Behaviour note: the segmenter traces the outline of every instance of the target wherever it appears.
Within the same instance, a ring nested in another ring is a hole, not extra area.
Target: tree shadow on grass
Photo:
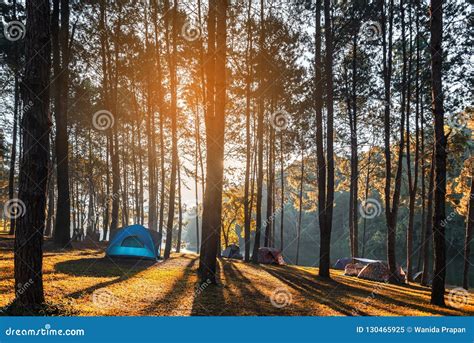
[[[313,300],[320,304],[328,306],[342,315],[346,315],[350,316],[355,314],[357,309],[352,306],[345,303],[343,300],[349,298],[349,295],[352,290],[345,285],[331,279],[315,277],[311,274],[305,271],[298,270],[294,270],[290,268],[281,269],[280,267],[266,265],[261,267],[262,269],[283,282],[293,289],[300,293],[302,297]],[[356,292],[352,295],[368,296],[367,292]],[[366,315],[365,312],[358,309],[357,314]]]
[[[163,296],[159,299],[152,302],[144,311],[144,315],[163,315],[163,312],[175,310],[179,308],[180,302],[186,292],[189,291],[188,283],[191,276],[194,271],[194,266],[197,260],[197,257],[189,256],[185,258],[190,261],[185,265],[183,275],[173,283],[170,290]],[[171,258],[177,258],[176,256]]]
[[[394,305],[400,308],[408,308],[437,315],[453,315],[453,309],[433,308],[416,301],[420,299],[413,296],[413,300],[403,300],[384,294],[380,292],[389,292],[395,296],[397,295],[396,290],[388,289],[386,284],[373,282],[372,290],[362,289],[342,283],[332,279],[319,278],[303,270],[294,269],[290,271],[286,269],[283,271],[277,267],[269,266],[262,267],[273,275],[279,278],[293,288],[300,289],[309,296],[324,291],[325,302],[338,311],[349,312],[348,315],[353,315],[354,308],[342,302],[349,295],[363,297],[367,303],[363,303],[356,309],[358,315],[370,315],[360,309],[368,310],[371,306],[376,307],[371,299],[374,298],[379,302],[389,305]],[[402,313],[391,310],[390,306],[379,308],[389,312],[394,315],[398,315]]]
[[[270,300],[271,293],[265,294],[254,285],[254,281],[247,276],[238,268],[239,262],[220,259],[218,272],[221,280],[223,281],[223,285],[208,285],[204,284],[200,290],[195,293],[192,315],[199,316],[255,316],[294,315],[295,311],[300,313],[305,310],[294,303],[281,307],[275,307]]]
[[[194,295],[191,313],[192,316],[221,316],[226,315],[226,309],[227,305],[225,299],[224,290],[225,286],[222,284],[214,284],[205,282],[201,284],[197,283],[195,286]],[[224,266],[222,262],[219,258],[216,270],[217,275],[222,275]]]
[[[468,315],[456,308],[442,308],[437,306],[434,308],[428,306],[431,306],[427,300],[425,304],[419,301],[419,298],[413,298],[410,302],[407,298],[407,300],[401,300],[396,298],[381,294],[377,294],[376,297],[382,301],[388,304],[393,304],[399,307],[411,308],[422,312],[426,312],[435,315],[444,315],[448,316],[459,315]]]
[[[69,278],[68,276],[62,276],[60,277],[54,274],[52,279],[48,279],[48,276],[53,274],[54,273],[49,271],[47,272],[43,272],[43,281],[45,282],[49,282],[50,280],[53,282],[61,280],[65,280]],[[3,294],[3,292],[7,293],[9,291],[14,291],[13,288],[9,287],[0,287],[0,294]],[[1,281],[11,281],[14,285],[14,274],[10,276],[5,278],[0,278]]]
[[[375,297],[381,302],[382,306],[373,305],[373,307],[378,307],[382,310],[386,310],[389,309],[382,304],[395,305],[397,308],[390,307],[393,315],[407,315],[407,313],[399,310],[405,308],[407,308],[435,315],[468,315],[469,313],[460,309],[449,307],[444,308],[442,307],[430,305],[429,300],[425,299],[430,296],[430,289],[422,286],[407,284],[385,284],[380,282],[370,281],[364,279],[354,278],[354,279],[360,286],[369,287],[385,292],[385,295],[377,291]],[[421,298],[423,295],[425,298]]]
[[[96,257],[99,255],[103,256],[103,253],[101,252],[89,250],[78,250],[74,249],[70,250],[63,250],[57,249],[59,250],[52,250],[44,251],[43,254],[43,258],[53,257],[57,257],[62,255],[61,254],[68,254],[74,253],[70,256],[91,256]]]
[[[89,258],[84,258],[65,261],[56,263],[54,269],[58,272],[74,276],[107,277],[121,277],[125,275],[131,274],[133,275],[146,269],[156,264],[156,261],[150,260],[128,259],[112,259],[108,257],[100,258],[93,257]]]
[[[229,264],[228,273],[232,280],[240,280],[239,285],[242,292],[242,298],[237,300],[235,305],[237,309],[245,310],[244,315],[271,316],[282,316],[301,315],[308,314],[308,309],[297,304],[292,298],[288,297],[280,304],[279,302],[274,299],[272,303],[272,297],[279,287],[271,284],[267,284],[266,287],[270,287],[270,292],[267,294],[261,292],[252,284],[252,280],[245,276],[241,270],[237,266],[242,265],[242,263],[237,263],[233,262]],[[263,270],[257,270],[262,274]],[[245,307],[241,305],[245,303]]]
[[[115,277],[114,279],[99,283],[87,288],[69,294],[68,297],[79,298],[85,294],[89,294],[98,289],[122,282],[147,269],[155,265],[157,261],[143,260],[139,260],[125,259],[121,260],[106,258],[81,258],[83,259],[71,260],[57,263],[54,268],[57,272],[76,277],[101,277],[106,278]]]

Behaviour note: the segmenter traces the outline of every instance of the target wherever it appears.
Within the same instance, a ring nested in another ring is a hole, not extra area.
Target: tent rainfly
[[[273,248],[263,247],[258,249],[258,262],[264,264],[274,264],[283,265],[286,263],[285,262],[282,255],[280,250]]]
[[[338,259],[334,265],[334,269],[344,270],[346,266],[350,263],[358,263],[363,265],[367,265],[367,264],[376,262],[380,262],[381,261],[370,259],[363,258],[353,257],[355,258],[349,257],[345,257],[347,258],[342,258]]]
[[[358,275],[358,278],[366,279],[374,281],[384,282],[388,282],[390,275],[390,270],[387,263],[383,262],[374,262],[376,263],[371,263],[366,266],[362,269]],[[398,267],[396,277],[398,280],[398,282],[405,282],[405,274],[400,266]]]

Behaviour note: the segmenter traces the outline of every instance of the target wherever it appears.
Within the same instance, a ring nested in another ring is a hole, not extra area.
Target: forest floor
[[[205,283],[198,287],[196,273],[199,261],[196,254],[173,254],[171,258],[162,262],[139,262],[131,260],[117,261],[106,258],[103,247],[95,248],[83,246],[69,251],[56,251],[46,248],[44,255],[44,285],[47,301],[67,308],[70,314],[93,316],[125,315],[144,316],[174,316],[207,315],[217,316],[266,315],[340,316],[349,315],[415,316],[438,315],[474,315],[474,293],[470,291],[467,303],[460,308],[441,308],[429,304],[430,290],[417,284],[403,285],[392,285],[364,280],[343,275],[342,271],[331,270],[332,281],[317,277],[317,268],[305,267],[261,265],[246,264],[240,261],[223,259],[218,260],[220,285],[209,285]],[[0,247],[0,308],[10,303],[14,298],[13,254],[11,248],[11,240],[1,239]]]

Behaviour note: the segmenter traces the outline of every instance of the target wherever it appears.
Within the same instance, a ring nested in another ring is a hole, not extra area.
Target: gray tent
[[[230,244],[222,253],[222,257],[228,258],[241,259],[243,258],[242,254],[240,252],[240,247],[235,244]]]

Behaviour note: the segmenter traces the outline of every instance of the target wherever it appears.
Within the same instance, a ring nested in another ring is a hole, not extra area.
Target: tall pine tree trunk
[[[469,288],[469,276],[470,254],[470,247],[472,239],[472,234],[474,223],[474,177],[471,175],[471,181],[470,194],[468,206],[469,206],[467,219],[466,222],[466,230],[464,250],[464,259],[463,280],[463,286],[467,291]]]
[[[15,75],[14,78],[14,104],[13,119],[12,142],[12,148],[10,156],[9,174],[8,189],[8,200],[13,201],[14,197],[15,183],[15,174],[16,154],[17,148],[18,126],[19,117],[20,99],[20,83],[19,74],[16,66],[14,70]],[[13,215],[10,219],[9,235],[13,235],[15,232],[15,227],[16,219]],[[13,19],[17,21],[17,1],[13,0],[12,4],[13,12]],[[18,59],[19,46],[16,43],[13,48],[13,58],[16,62]]]
[[[269,132],[268,150],[267,163],[267,198],[266,219],[265,234],[265,238],[264,242],[266,247],[270,247],[273,245],[271,244],[272,228],[274,223],[273,206],[274,175],[274,167],[273,169],[274,162],[273,158],[274,146],[274,130],[271,126],[268,128]],[[272,105],[272,112],[274,110]]]
[[[388,17],[388,45],[387,42],[387,25],[385,4],[382,0],[382,36],[383,58],[384,92],[385,98],[384,121],[384,144],[385,166],[385,185],[384,189],[385,195],[385,208],[387,231],[387,258],[390,271],[389,282],[394,283],[399,282],[397,275],[396,254],[395,252],[397,219],[401,187],[404,140],[405,107],[402,105],[400,129],[400,136],[397,166],[393,196],[391,191],[392,171],[391,145],[390,138],[392,133],[390,116],[391,110],[391,94],[393,29],[394,7],[393,0],[389,0]],[[403,89],[405,85],[406,76],[405,63],[403,63],[403,73],[402,77]],[[402,92],[402,104],[404,104],[404,92]],[[402,0],[399,7],[403,8],[403,2]]]
[[[136,134],[135,126],[138,126],[139,124],[138,120],[135,120],[132,124],[132,152],[134,157],[132,158],[133,162],[133,172],[134,188],[133,186],[134,192],[134,202],[135,208],[134,223],[142,224],[141,221],[141,215],[140,210],[141,212],[138,179],[139,179],[138,175],[138,171],[137,160],[136,156],[138,156],[137,147],[137,142],[140,142],[139,138]],[[134,101],[135,105],[137,103]]]
[[[203,220],[203,233],[200,258],[199,271],[200,281],[208,280],[216,284],[216,267],[218,248],[220,240],[224,162],[225,105],[226,101],[226,68],[227,0],[210,0],[209,6],[208,27],[209,39],[208,43],[209,55],[206,64],[208,87],[208,103],[215,102],[214,106],[208,106],[206,117],[207,158],[206,169],[206,188],[204,197]]]
[[[9,179],[8,188],[8,192],[9,200],[13,202],[14,196],[15,170],[16,158],[17,139],[18,123],[18,113],[20,97],[19,80],[18,76],[16,73],[14,84],[14,92],[15,92],[13,121],[12,144],[12,148],[10,158]],[[9,234],[12,235],[15,233],[15,227],[16,219],[13,215],[10,219],[10,225]]]
[[[199,205],[198,182],[198,176],[199,152],[198,143],[199,121],[199,116],[198,109],[196,109],[196,113],[195,136],[195,144],[196,142],[195,149],[195,170],[194,168],[195,173],[194,177],[195,189],[195,202],[196,210],[195,215],[196,215],[195,219],[196,239],[196,253],[199,254],[200,252],[200,230]]]
[[[202,34],[198,41],[199,43],[199,61],[200,81],[202,96],[202,105],[204,116],[206,118],[207,105],[206,84],[205,73],[204,50],[203,38]],[[205,191],[205,182],[204,167],[201,140],[200,125],[198,125],[197,136],[197,144],[199,155],[199,162],[201,173],[201,187],[203,198]],[[201,0],[198,0],[198,16],[199,24],[202,25],[201,4]],[[197,122],[199,123],[199,117]]]
[[[370,167],[371,162],[373,145],[369,147],[369,149],[367,161],[367,172],[366,176],[365,185],[364,203],[366,203],[368,198],[369,193],[370,177],[371,170]],[[365,258],[366,238],[366,230],[367,218],[368,217],[364,216],[363,223],[362,247],[362,252],[361,256]]]
[[[264,55],[265,26],[264,23],[264,1],[260,0],[260,25],[259,48],[259,83],[258,98],[257,133],[257,170],[256,219],[256,230],[253,249],[252,260],[253,263],[258,263],[258,253],[260,246],[261,235],[262,225],[263,227],[262,218],[263,176],[264,131],[264,62],[265,64]]]
[[[425,233],[423,239],[422,245],[423,263],[423,272],[421,282],[422,285],[427,286],[430,282],[430,273],[429,269],[430,263],[430,242],[432,238],[433,209],[433,203],[434,181],[434,151],[433,151],[431,160],[431,164],[429,176],[428,193],[426,219],[425,228]]]
[[[159,215],[158,228],[159,236],[162,237],[163,233],[164,214],[165,194],[166,173],[165,168],[165,154],[164,131],[164,113],[160,110],[160,122],[159,126],[160,138],[160,177],[161,181],[160,190],[160,200]],[[160,242],[160,254],[161,252],[161,240]]]
[[[357,64],[357,34],[353,34],[353,41],[352,64],[352,73],[351,108],[350,113],[351,135],[350,139],[351,145],[351,186],[350,184],[351,191],[350,222],[352,225],[351,229],[352,235],[352,244],[351,248],[352,256],[355,257],[359,256],[358,249],[359,244],[358,239],[358,183],[359,179],[358,170],[358,151],[357,128],[357,95],[356,86]]]
[[[280,173],[281,189],[280,208],[281,212],[280,213],[280,251],[283,252],[284,248],[284,218],[285,190],[284,167],[283,148],[284,150],[283,143],[283,131],[280,131]]]
[[[50,54],[50,4],[48,0],[26,0],[26,17],[27,15],[25,46],[25,60],[30,62],[25,67],[24,76],[22,81],[25,86],[21,89],[23,104],[33,104],[25,109],[22,120],[23,134],[23,151],[20,164],[19,181],[19,193],[18,197],[25,205],[24,215],[18,218],[14,246],[14,265],[15,289],[23,288],[24,292],[16,292],[16,301],[21,307],[31,310],[44,302],[42,271],[42,250],[45,216],[48,169],[49,134],[51,122],[49,112]],[[26,283],[31,286],[25,288]]]
[[[129,226],[129,194],[128,196],[129,188],[129,180],[128,171],[127,156],[129,156],[128,152],[131,145],[129,141],[130,135],[124,134],[128,136],[121,138],[122,144],[121,154],[122,158],[122,166],[121,170],[123,175],[122,192],[122,226]],[[123,129],[125,130],[125,126]]]
[[[156,74],[157,78],[156,86],[157,88],[156,95],[159,113],[159,128],[160,138],[159,142],[160,146],[160,168],[159,175],[161,184],[160,185],[160,199],[158,219],[158,227],[159,237],[162,237],[163,231],[165,197],[165,185],[166,181],[165,166],[165,155],[164,132],[164,120],[165,122],[163,99],[162,78],[161,55],[161,43],[159,39],[158,16],[158,2],[153,1],[152,4],[153,8],[152,15],[152,19],[154,27],[155,51],[155,60],[157,72]],[[159,246],[159,250],[161,254],[161,240],[160,238]],[[155,141],[155,137],[153,135],[153,142]],[[153,148],[154,153],[157,148]],[[157,169],[156,162],[155,163],[155,169]],[[158,173],[157,175],[156,181],[158,178]],[[157,143],[153,143],[154,146]],[[155,182],[157,185],[158,181]],[[143,216],[143,209],[142,214]]]
[[[110,232],[117,230],[119,221],[119,201],[120,179],[119,159],[118,144],[117,131],[115,127],[109,130],[111,131],[109,138],[110,144],[110,152],[112,168],[112,208],[111,215]]]
[[[416,149],[415,164],[420,170],[421,176],[420,180],[421,186],[420,194],[421,198],[421,225],[420,247],[418,255],[417,270],[419,271],[421,268],[422,255],[421,251],[422,243],[426,229],[425,224],[425,217],[426,213],[425,202],[426,191],[425,180],[425,175],[426,171],[425,164],[424,125],[423,102],[423,95],[422,88],[420,85],[420,70],[421,60],[420,37],[420,1],[417,0],[415,12],[415,22],[416,34],[415,38],[416,54],[415,79],[415,93],[416,109],[415,107],[417,121],[416,136]],[[421,156],[421,163],[420,160],[420,154]]]
[[[334,195],[334,155],[333,122],[334,118],[333,87],[333,33],[331,13],[331,0],[324,0],[324,23],[325,45],[325,55],[324,62],[326,98],[327,115],[326,130],[326,165],[327,169],[326,174],[327,179],[326,190],[326,196],[323,209],[324,219],[323,226],[320,222],[321,234],[319,268],[319,276],[329,278],[330,276],[330,246],[332,226]]]
[[[100,239],[96,236],[94,220],[94,193],[95,193],[94,189],[95,185],[94,184],[94,180],[93,176],[94,176],[93,170],[92,139],[91,130],[89,127],[88,134],[88,175],[88,209],[87,232],[87,236],[95,240]]]
[[[118,12],[119,16],[116,22],[113,36],[112,36],[114,44],[114,61],[115,65],[111,87],[112,95],[110,101],[113,110],[112,112],[115,116],[115,123],[109,131],[110,131],[112,174],[112,193],[113,193],[110,231],[116,230],[119,226],[120,187],[121,183],[120,164],[120,157],[118,135],[119,131],[118,104],[118,85],[119,69],[117,65],[119,57],[118,57],[121,47],[120,45],[121,41],[119,40],[121,28],[122,18],[122,5],[119,1],[118,6]],[[108,49],[109,61],[108,65],[109,69],[109,76],[111,77],[112,73],[111,68],[111,53]]]
[[[71,247],[70,238],[70,207],[69,180],[68,135],[67,131],[68,113],[68,101],[69,67],[69,5],[67,0],[54,0],[53,13],[53,57],[55,80],[54,88],[56,129],[56,140],[55,144],[56,154],[56,167],[58,196],[54,237],[55,244],[63,248],[67,248]],[[58,30],[59,18],[59,12],[61,14],[60,27]]]
[[[323,102],[323,91],[322,58],[321,47],[322,35],[321,20],[322,0],[316,0],[315,27],[315,100],[316,122],[316,148],[318,172],[318,217],[321,243],[326,232],[326,159],[324,153],[324,145],[323,141],[324,137],[323,114],[322,112]],[[321,263],[321,258],[322,250],[320,253],[320,265]],[[324,273],[328,275],[328,270]]]
[[[156,162],[155,139],[155,125],[154,114],[155,112],[153,107],[154,99],[154,95],[152,91],[152,82],[151,78],[154,68],[156,60],[151,58],[151,55],[148,31],[148,7],[145,3],[145,44],[147,56],[146,65],[149,69],[146,75],[146,112],[147,116],[146,121],[147,143],[148,163],[149,202],[148,221],[149,230],[157,231],[157,211],[156,207],[157,203],[157,199],[156,192],[157,190],[155,178],[156,174]]]
[[[108,136],[106,136],[106,144],[105,149],[106,159],[105,164],[107,168],[106,169],[106,181],[105,179],[106,187],[105,198],[104,200],[105,204],[104,208],[103,229],[103,235],[102,240],[106,241],[108,236],[110,225],[110,206],[111,202],[110,195],[110,184],[109,161],[109,143]]]
[[[434,248],[434,273],[432,286],[431,303],[440,306],[444,306],[445,279],[446,273],[446,258],[445,229],[443,224],[445,219],[446,177],[446,157],[447,139],[444,132],[444,111],[442,85],[442,32],[443,28],[442,17],[442,10],[443,0],[430,0],[430,25],[431,39],[430,44],[431,62],[432,104],[432,109],[434,120],[435,142],[435,151],[434,160],[435,170],[434,203],[433,230]]]
[[[181,249],[182,225],[183,221],[182,220],[182,203],[181,182],[181,174],[179,162],[179,158],[178,160],[177,171],[178,192],[178,226],[177,241],[176,252],[179,253]]]
[[[412,38],[412,23],[411,8],[408,6],[409,14],[409,45],[408,68],[408,78],[406,102],[406,153],[407,173],[409,193],[409,211],[407,231],[407,254],[406,258],[407,264],[407,280],[412,282],[413,274],[413,250],[414,228],[415,205],[418,183],[418,170],[419,148],[419,133],[418,122],[419,118],[418,97],[418,88],[416,89],[415,110],[415,149],[414,172],[412,177],[411,164],[411,137],[410,124],[411,102],[412,62],[413,49]],[[416,75],[418,70],[414,71]],[[417,84],[417,79],[415,81]]]
[[[304,178],[305,167],[304,156],[304,149],[302,145],[301,152],[301,158],[300,179],[300,183],[298,199],[299,201],[298,217],[297,228],[297,238],[296,259],[295,263],[297,266],[299,262],[300,242],[301,238],[302,220],[302,210],[303,200]]]
[[[177,76],[176,72],[177,36],[177,14],[178,16],[177,0],[174,0],[174,3],[172,13],[172,40],[173,50],[170,59],[170,70],[171,102],[170,111],[171,123],[172,145],[171,167],[170,180],[169,199],[168,212],[167,227],[166,242],[164,254],[165,259],[169,258],[172,246],[172,234],[174,223],[175,202],[176,194],[176,184],[178,156],[177,143]]]
[[[47,213],[46,226],[44,236],[47,237],[51,237],[53,233],[53,227],[54,213],[55,205],[54,182],[54,173],[50,173],[48,180],[48,198]],[[49,160],[49,170],[53,170],[53,164],[54,166],[53,158],[50,153]]]
[[[251,147],[250,124],[251,116],[250,112],[251,100],[252,65],[251,62],[252,43],[251,12],[252,0],[249,1],[247,16],[247,43],[246,60],[247,64],[246,85],[246,106],[245,111],[246,121],[245,125],[246,129],[246,162],[245,173],[244,196],[244,234],[245,248],[244,259],[247,263],[250,259],[250,241],[251,219],[251,212],[249,195],[250,185],[251,154]]]

